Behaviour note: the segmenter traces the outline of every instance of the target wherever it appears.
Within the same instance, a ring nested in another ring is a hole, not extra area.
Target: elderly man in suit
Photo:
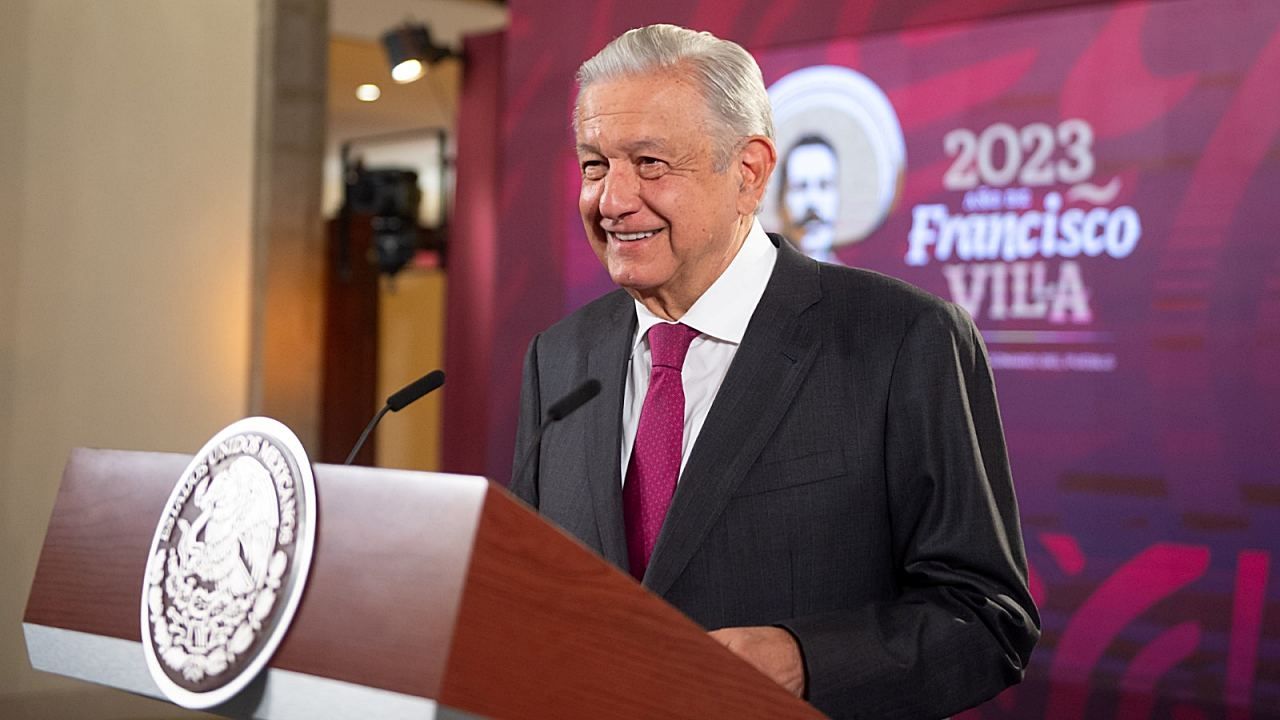
[[[768,97],[756,62],[737,44],[667,24],[626,32],[581,66],[574,124],[582,177],[580,209],[589,243],[619,287],[535,337],[526,355],[516,456],[533,458],[513,481],[515,494],[682,611],[767,675],[833,717],[940,717],[976,704],[1020,679],[1039,632],[1039,618],[1027,590],[1025,558],[1000,420],[985,349],[969,317],[954,306],[887,276],[815,262],[762,230],[754,217],[777,159]],[[539,422],[548,406],[591,377],[603,383],[599,398],[536,438]]]

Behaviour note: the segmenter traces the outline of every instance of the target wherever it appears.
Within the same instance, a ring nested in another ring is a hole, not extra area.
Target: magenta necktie
[[[642,580],[675,490],[681,463],[685,404],[681,372],[689,346],[699,332],[685,325],[660,323],[651,327],[648,333],[652,366],[649,385],[641,411],[623,491],[623,502],[630,569],[635,579]]]

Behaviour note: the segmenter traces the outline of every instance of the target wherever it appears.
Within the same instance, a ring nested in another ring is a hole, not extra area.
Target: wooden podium
[[[778,718],[822,717],[715,642],[689,619],[534,513],[500,487],[478,477],[315,464],[318,517],[316,545],[308,583],[292,626],[264,673],[234,699],[210,711],[228,715],[276,718],[376,717],[381,718]],[[33,667],[155,697],[162,697],[144,663],[139,620],[141,591],[149,544],[167,498],[191,457],[177,454],[76,449],[66,467],[27,604],[23,627]]]

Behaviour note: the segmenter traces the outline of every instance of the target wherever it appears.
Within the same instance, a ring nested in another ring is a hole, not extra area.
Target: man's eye
[[[603,177],[606,169],[604,162],[597,160],[589,160],[581,163],[582,176],[589,179],[599,179]]]
[[[644,177],[653,177],[658,176],[664,173],[667,167],[666,163],[660,159],[649,157],[640,157],[637,161],[640,174]]]

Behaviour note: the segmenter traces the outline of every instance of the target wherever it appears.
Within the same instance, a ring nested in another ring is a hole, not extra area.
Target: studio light
[[[406,84],[417,80],[425,75],[425,67],[419,59],[410,58],[394,65],[391,71],[392,78],[396,83]]]
[[[386,51],[391,68],[391,74],[394,81],[402,84],[412,82],[424,76],[429,65],[457,55],[447,47],[435,44],[432,40],[429,29],[421,23],[406,23],[387,32],[382,37],[382,42]]]

